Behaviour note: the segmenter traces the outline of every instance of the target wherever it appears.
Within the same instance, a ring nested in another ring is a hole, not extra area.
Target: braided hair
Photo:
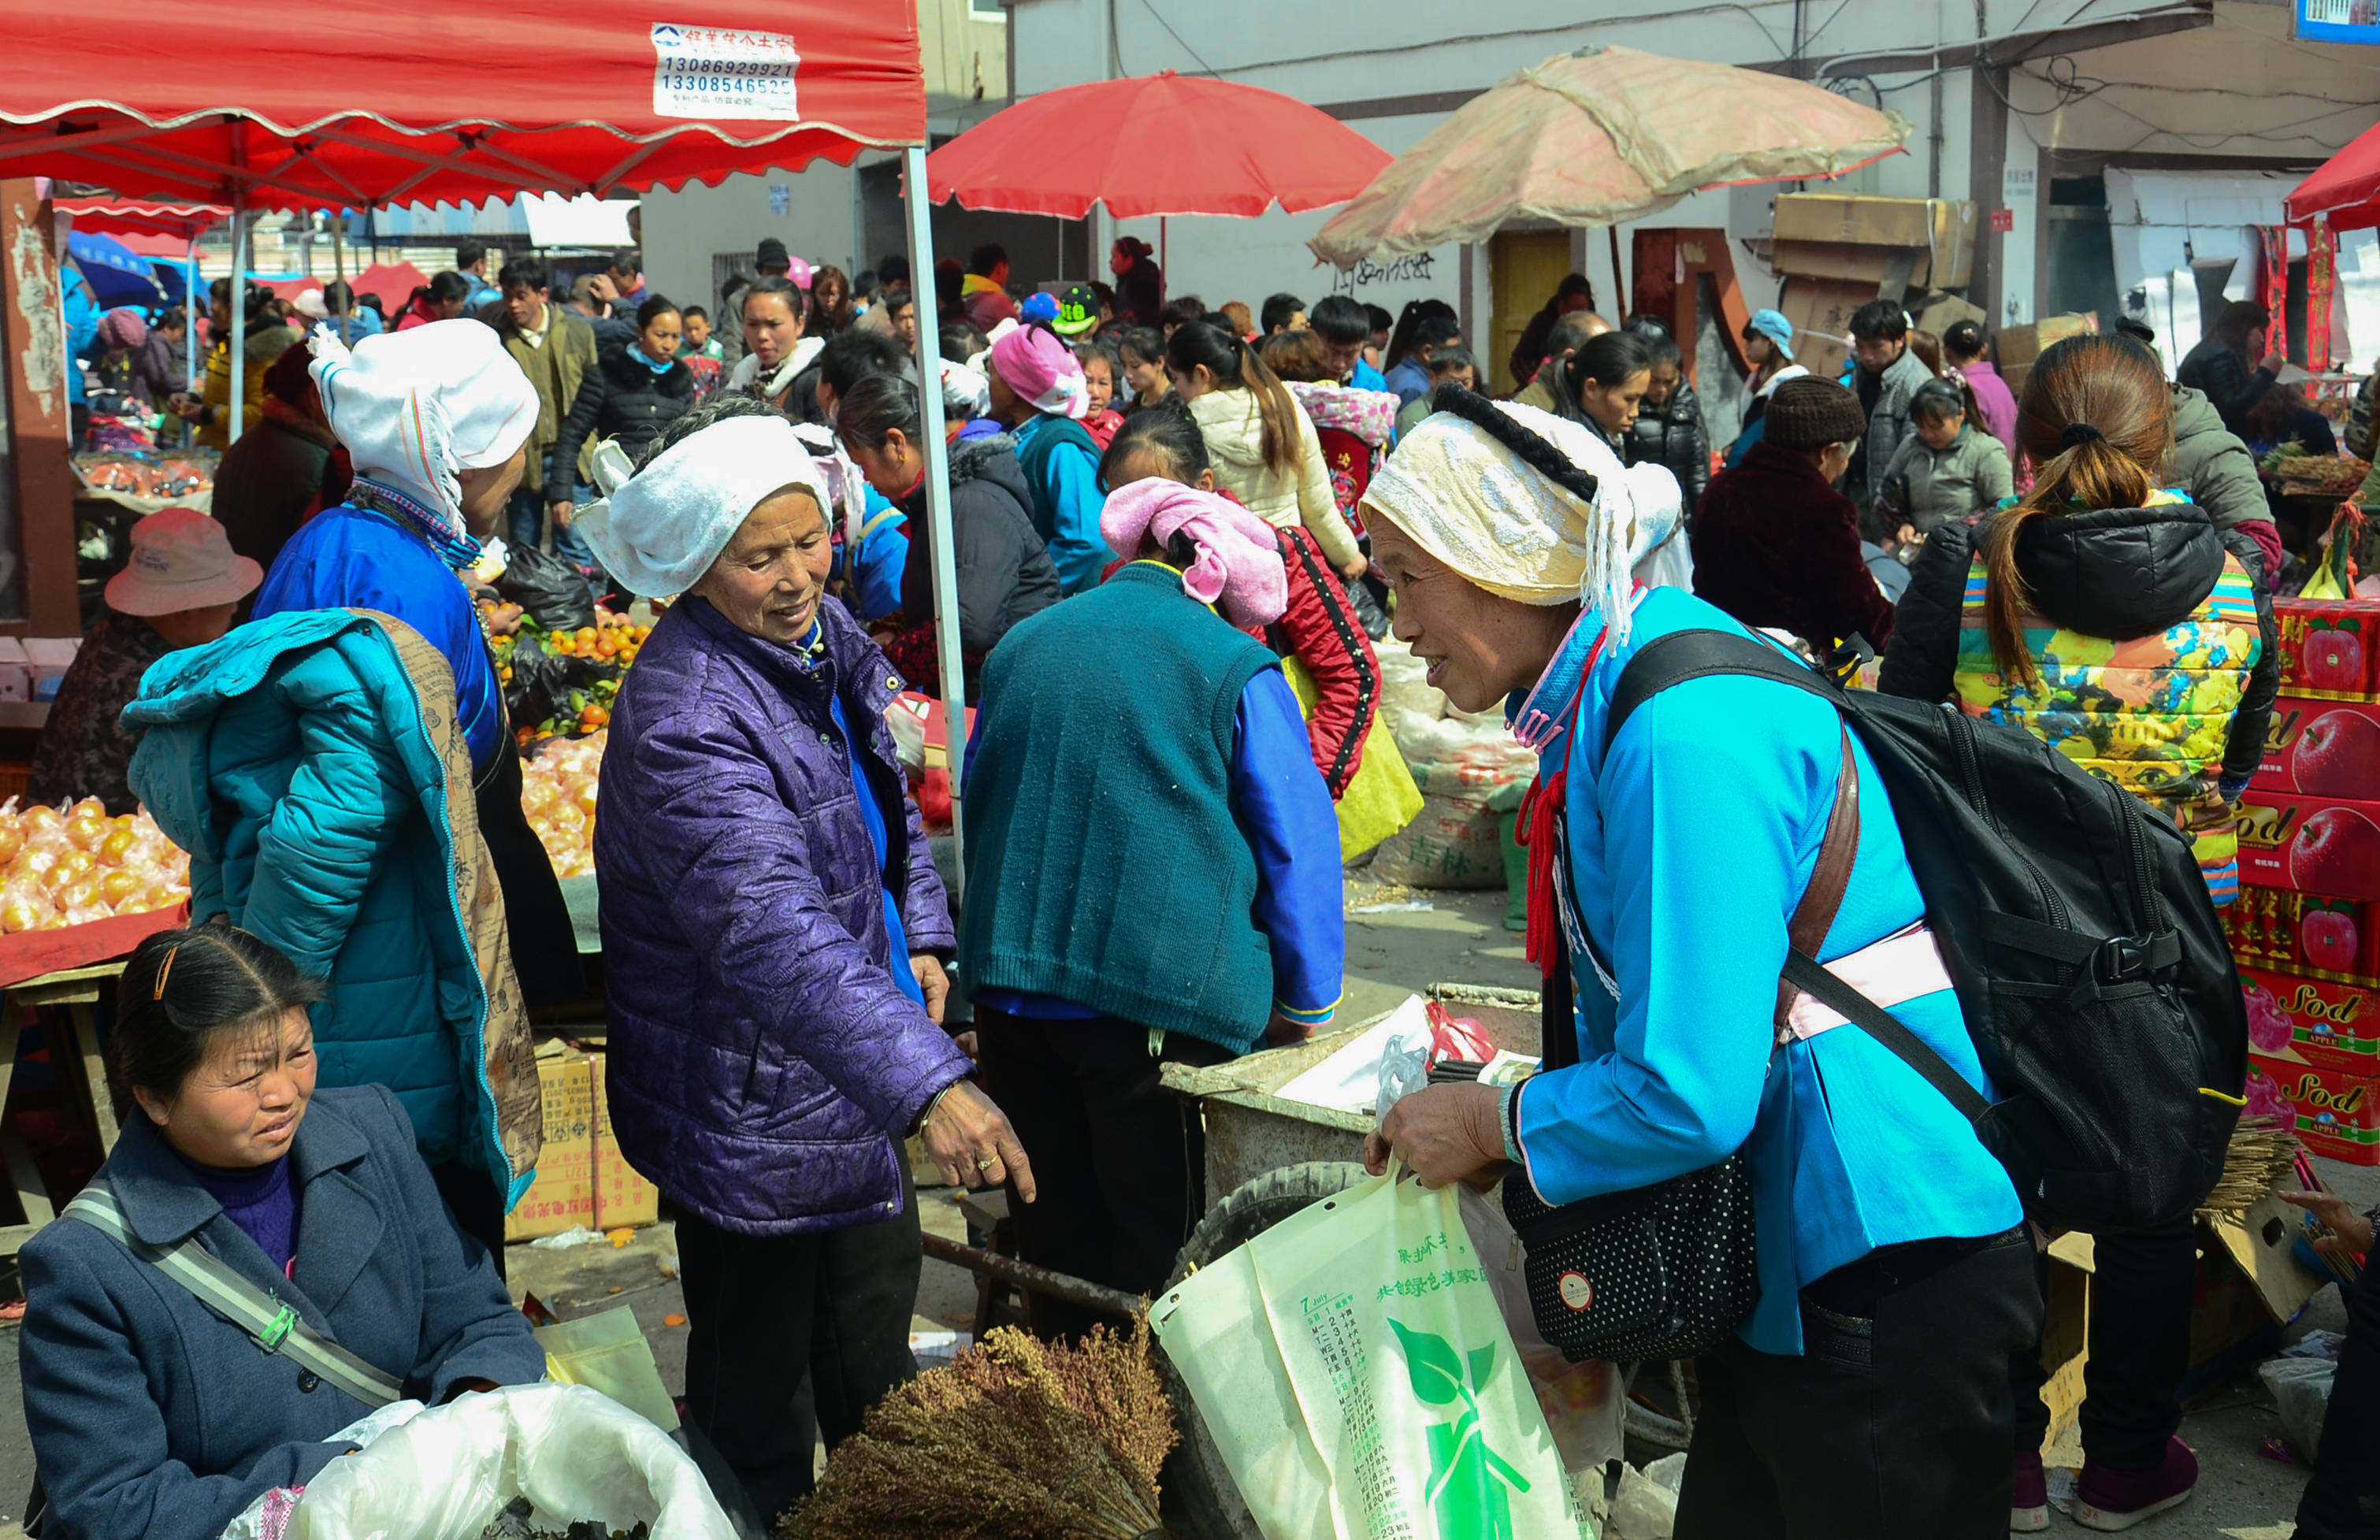
[[[1429,398],[1432,411],[1455,415],[1479,428],[1525,464],[1571,494],[1591,504],[1598,493],[1598,480],[1552,443],[1499,407],[1488,397],[1451,382],[1439,384]]]

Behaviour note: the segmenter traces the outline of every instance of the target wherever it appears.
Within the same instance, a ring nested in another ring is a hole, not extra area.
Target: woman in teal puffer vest
[[[541,1104],[527,1019],[509,953],[503,898],[479,830],[471,770],[451,671],[443,655],[407,624],[372,611],[321,609],[252,621],[214,644],[169,655],[152,668],[124,721],[146,733],[129,770],[130,785],[167,835],[191,855],[192,922],[224,918],[281,950],[307,975],[331,979],[330,999],[311,1008],[322,1086],[384,1085],[397,1095],[443,1190],[460,1174],[495,1183],[506,1210],[531,1183],[541,1141]],[[501,1259],[501,1231],[488,1243]]]

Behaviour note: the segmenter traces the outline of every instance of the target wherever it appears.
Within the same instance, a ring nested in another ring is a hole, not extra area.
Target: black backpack
[[[1683,681],[1718,673],[1767,677],[1821,697],[1840,709],[1879,770],[1969,1032],[2000,1100],[1988,1104],[1896,1019],[1825,970],[1797,956],[1783,970],[1786,978],[1875,1035],[1953,1100],[2010,1173],[2030,1217],[2051,1230],[2109,1231],[2162,1224],[2190,1214],[2220,1179],[2248,1069],[2245,1010],[2228,940],[2187,836],[2146,806],[2020,729],[1978,721],[1948,707],[1840,687],[1771,647],[1739,634],[1696,628],[1649,640],[1625,666],[1608,713],[1607,744],[1646,697]]]

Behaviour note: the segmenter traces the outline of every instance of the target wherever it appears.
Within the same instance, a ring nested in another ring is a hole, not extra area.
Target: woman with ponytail
[[[2194,838],[2200,864],[2218,904],[2237,896],[2236,799],[2260,761],[2279,666],[2261,552],[2242,532],[2218,532],[2205,511],[2157,482],[2172,442],[2170,400],[2157,357],[2131,338],[2083,335],[2045,352],[2025,383],[2015,431],[2037,476],[2030,493],[1983,516],[1937,527],[1914,566],[1879,683],[1885,692],[1955,703],[1968,714],[2021,726],[2169,817]],[[2081,1422],[2085,1458],[2073,1517],[2088,1528],[2116,1530],[2185,1501],[2198,1477],[2195,1458],[2177,1437],[2180,1384],[2188,1364],[2194,1251],[2188,1217],[2176,1225],[2100,1238],[2089,1348],[2092,1370]],[[2047,1422],[2034,1355],[2017,1358],[2014,1531],[2048,1527],[2040,1449]]]
[[[1339,511],[1315,426],[1281,381],[1245,340],[1202,321],[1179,327],[1166,344],[1167,376],[1199,426],[1216,472],[1218,488],[1239,499],[1249,510],[1279,528],[1303,524],[1342,576],[1361,577],[1369,565],[1346,518]]]

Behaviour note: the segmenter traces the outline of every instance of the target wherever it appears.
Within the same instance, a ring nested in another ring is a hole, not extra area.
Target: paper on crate
[[[1379,1064],[1392,1039],[1407,1034],[1417,1034],[1426,1041],[1430,1032],[1426,1001],[1419,995],[1410,995],[1396,1009],[1316,1065],[1282,1086],[1275,1095],[1282,1098],[1349,1112],[1371,1110],[1378,1096]]]

